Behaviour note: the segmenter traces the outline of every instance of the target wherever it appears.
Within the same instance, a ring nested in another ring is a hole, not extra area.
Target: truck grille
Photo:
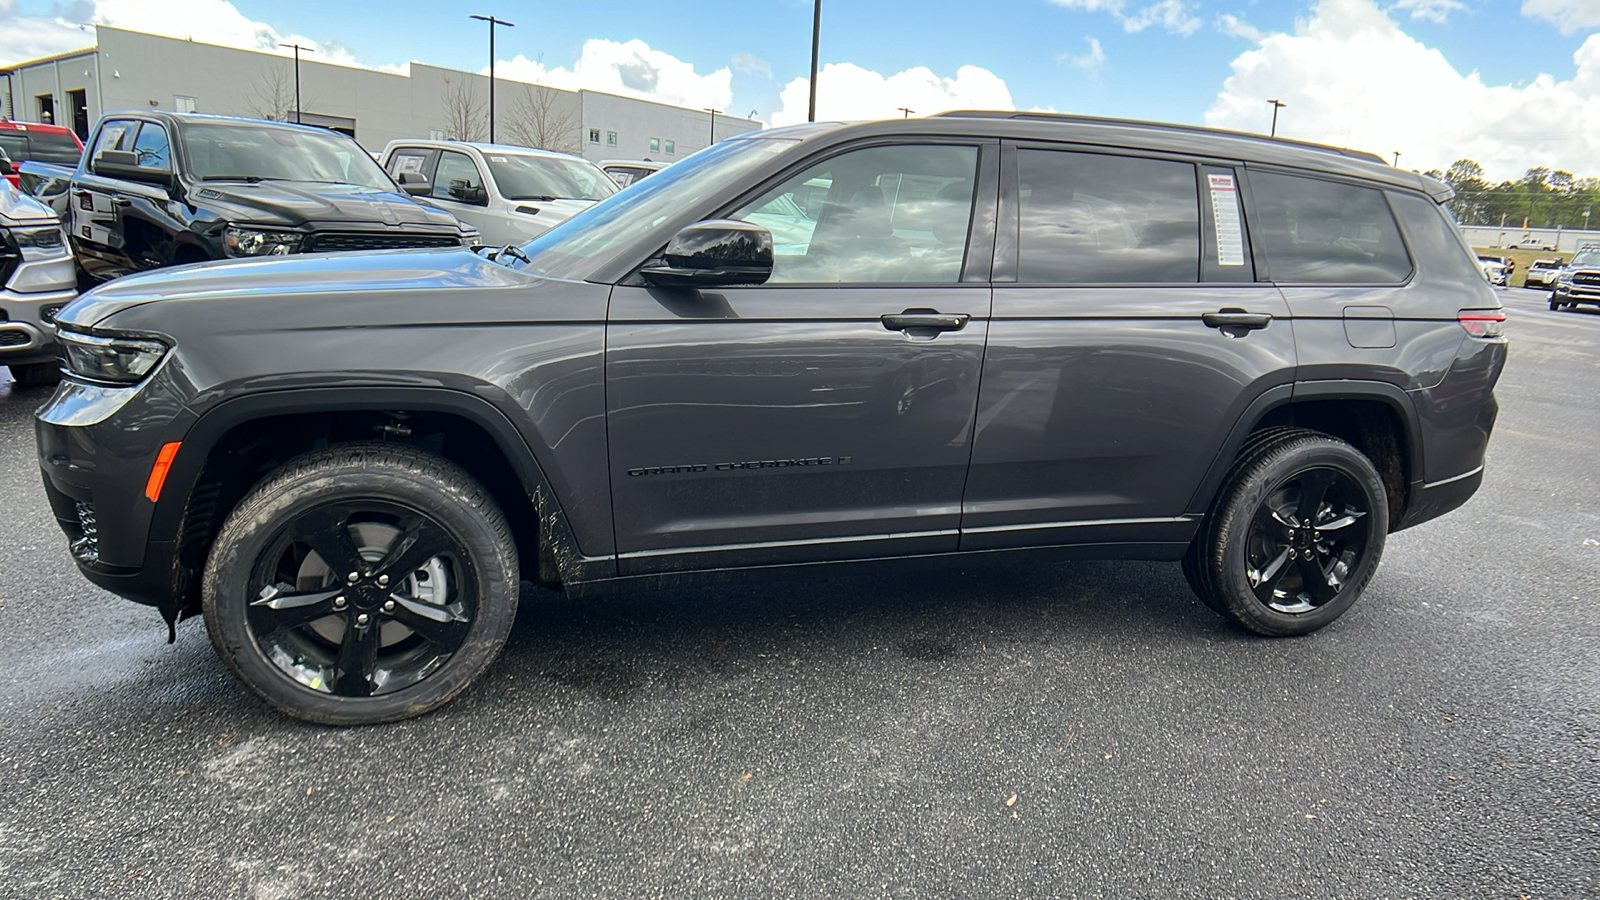
[[[352,251],[359,250],[404,249],[454,247],[462,246],[461,238],[457,235],[366,232],[332,232],[311,235],[306,246],[306,252]]]
[[[1573,283],[1593,285],[1600,284],[1600,273],[1582,272],[1574,274],[1572,279]]]
[[[4,287],[9,281],[13,273],[21,260],[21,254],[9,232],[6,228],[0,227],[0,288]]]
[[[0,347],[9,347],[22,346],[28,344],[31,340],[28,335],[20,331],[0,331]]]

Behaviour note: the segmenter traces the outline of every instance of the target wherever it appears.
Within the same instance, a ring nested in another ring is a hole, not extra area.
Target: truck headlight
[[[251,257],[269,255],[283,255],[298,252],[304,240],[304,235],[294,232],[253,229],[234,226],[228,226],[225,230],[224,250],[230,257]]]
[[[12,228],[11,233],[22,255],[24,261],[30,262],[66,258],[70,256],[64,233],[59,226],[46,226],[27,228]]]
[[[168,350],[164,343],[150,338],[129,336],[105,337],[84,334],[58,328],[57,335],[65,360],[65,368],[71,374],[90,381],[119,384],[131,384],[139,381],[157,365]]]

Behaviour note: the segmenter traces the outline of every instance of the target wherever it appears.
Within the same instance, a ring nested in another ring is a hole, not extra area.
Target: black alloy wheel
[[[1300,635],[1316,630],[1335,620],[1357,600],[1380,562],[1389,522],[1387,495],[1374,465],[1350,444],[1328,435],[1300,428],[1275,428],[1246,442],[1189,552],[1184,571],[1195,591],[1211,608],[1250,631],[1269,636]]]
[[[364,724],[402,719],[434,709],[462,691],[492,661],[508,635],[514,617],[518,584],[515,548],[501,510],[471,476],[448,461],[405,446],[356,443],[311,453],[286,463],[254,488],[230,515],[215,542],[202,587],[202,603],[212,640],[224,662],[254,691],[285,713],[323,724]]]

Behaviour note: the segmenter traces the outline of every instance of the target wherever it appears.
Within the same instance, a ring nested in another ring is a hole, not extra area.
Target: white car
[[[620,186],[624,188],[668,166],[668,162],[648,160],[601,160],[597,165]]]
[[[582,158],[543,150],[496,144],[421,139],[390,141],[380,159],[381,164],[398,182],[414,184],[426,179],[431,189],[417,197],[477,228],[485,245],[496,246],[524,243],[619,190],[616,185],[600,168]]]
[[[1479,256],[1478,261],[1486,279],[1491,285],[1504,286],[1508,283],[1509,269],[1502,260],[1491,257],[1485,257]]]

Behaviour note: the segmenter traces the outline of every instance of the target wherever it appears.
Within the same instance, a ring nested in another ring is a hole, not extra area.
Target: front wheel
[[[1322,628],[1343,614],[1358,598],[1380,563],[1390,516],[1383,483],[1373,464],[1350,444],[1328,435],[1303,429],[1285,429],[1241,453],[1195,542],[1192,569],[1208,605],[1245,629],[1268,636],[1302,635]]]
[[[323,724],[348,725],[394,721],[430,711],[458,695],[489,665],[507,639],[515,614],[518,587],[516,551],[507,523],[489,495],[468,473],[444,459],[399,445],[357,444],[316,451],[290,461],[257,485],[228,517],[215,542],[202,584],[202,604],[213,645],[226,665],[264,700],[291,716]]]

